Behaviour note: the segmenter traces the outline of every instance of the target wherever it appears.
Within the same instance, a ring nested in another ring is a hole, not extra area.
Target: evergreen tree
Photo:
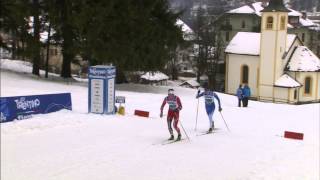
[[[32,52],[33,66],[32,73],[39,76],[40,74],[40,52],[41,48],[40,39],[40,27],[41,29],[40,20],[40,10],[41,12],[39,0],[33,0],[32,3],[31,7],[33,20],[33,41],[32,45],[28,43],[28,47],[32,48]]]
[[[110,63],[117,66],[117,72],[120,73],[126,71],[154,71],[162,69],[169,59],[169,54],[171,49],[176,47],[178,42],[182,37],[181,31],[175,24],[178,15],[168,11],[168,6],[167,1],[163,0],[148,1],[148,0],[112,0],[110,1],[83,1],[85,7],[79,16],[82,18],[77,21],[77,25],[81,30],[82,52],[92,65],[96,63],[102,64],[106,64]],[[122,76],[118,73],[118,80],[123,82]]]

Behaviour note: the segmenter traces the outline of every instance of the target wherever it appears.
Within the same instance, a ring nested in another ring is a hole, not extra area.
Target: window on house
[[[273,27],[273,17],[269,16],[268,18],[267,16],[267,20],[266,29],[272,29]]]
[[[285,23],[286,25],[285,21],[286,23],[286,18],[287,17],[283,16],[281,18],[280,30],[285,30]]]
[[[244,20],[243,19],[241,27],[244,28],[246,27],[246,24]]]
[[[306,92],[303,92],[307,95],[310,95],[311,93],[312,81],[311,77],[307,77],[305,78],[305,82],[304,91]]]
[[[305,33],[302,33],[301,39],[303,43],[305,40]]]
[[[249,73],[249,67],[247,65],[243,65],[245,66],[242,66],[241,73],[241,82],[244,83],[248,83]]]
[[[297,99],[297,89],[295,89],[294,92],[294,99]]]
[[[226,36],[225,37],[226,41],[229,41],[230,40],[229,33],[230,32],[226,31]]]

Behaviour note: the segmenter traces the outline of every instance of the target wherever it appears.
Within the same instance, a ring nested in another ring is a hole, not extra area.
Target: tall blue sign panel
[[[63,109],[72,110],[71,93],[63,93],[61,94],[50,94],[42,95],[26,96],[4,97],[0,97],[0,122],[7,122],[12,121],[16,119],[20,120],[30,118],[34,114],[44,114],[57,111]]]
[[[98,65],[100,66],[93,66],[89,67],[89,72],[88,77],[89,75],[88,96],[89,97],[88,104],[88,109],[89,113],[106,114],[114,114],[115,112],[115,82],[116,70],[114,66],[104,66]]]

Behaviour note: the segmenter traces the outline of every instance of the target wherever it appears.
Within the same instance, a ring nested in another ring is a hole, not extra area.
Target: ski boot
[[[171,135],[169,139],[167,140],[174,140],[174,135]]]
[[[181,139],[181,134],[178,134],[178,136],[176,140],[176,141],[180,141]]]
[[[211,133],[213,130],[213,128],[209,128],[209,131],[208,129],[207,133]]]

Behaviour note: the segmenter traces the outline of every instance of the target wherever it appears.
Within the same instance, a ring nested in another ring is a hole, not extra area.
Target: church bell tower
[[[274,84],[277,79],[282,75],[283,71],[282,66],[284,62],[282,57],[286,50],[287,33],[288,15],[289,10],[285,7],[282,0],[270,0],[268,5],[262,10],[261,21],[260,59],[259,77],[258,94],[258,99],[263,100],[273,100],[275,95],[274,88]]]

